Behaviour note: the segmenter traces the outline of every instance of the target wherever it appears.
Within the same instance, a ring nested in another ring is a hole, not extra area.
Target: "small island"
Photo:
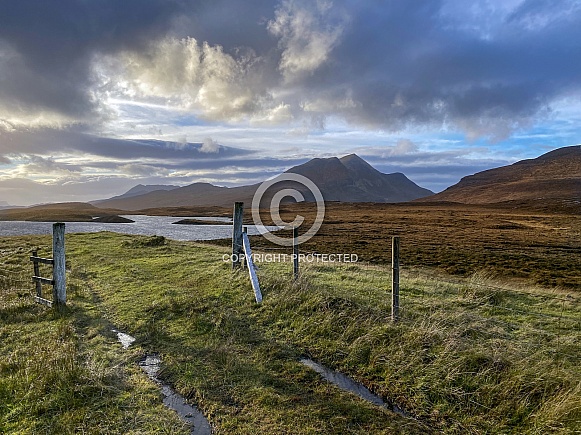
[[[189,219],[182,219],[182,220],[174,222],[172,223],[174,224],[189,225],[232,225],[232,223],[228,222],[213,220],[190,219]]]
[[[105,216],[100,216],[92,219],[92,222],[109,223],[134,223],[134,221],[130,219],[121,216],[115,215],[103,215]]]

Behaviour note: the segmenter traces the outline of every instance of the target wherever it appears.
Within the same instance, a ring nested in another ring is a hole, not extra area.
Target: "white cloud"
[[[346,15],[338,12],[333,6],[332,2],[320,0],[316,1],[284,0],[275,12],[275,19],[268,22],[268,29],[275,36],[279,38],[279,48],[283,49],[279,67],[285,78],[290,81],[307,73],[311,73],[321,67],[329,58],[331,52],[338,43],[343,32],[346,21]]]
[[[217,141],[215,141],[211,138],[207,137],[209,138],[205,138],[200,149],[200,152],[207,153],[216,153],[220,150],[220,146]]]
[[[261,60],[250,50],[235,58],[218,45],[212,46],[206,42],[200,44],[195,38],[174,39],[166,38],[151,45],[149,51],[145,53],[126,52],[115,61],[110,59],[102,63],[111,65],[122,74],[117,81],[116,92],[127,98],[149,98],[160,99],[168,104],[197,112],[199,116],[212,120],[241,120],[254,113],[260,107],[260,101],[265,95],[265,89],[260,79],[260,72],[258,66]]]
[[[403,155],[412,154],[418,152],[419,148],[417,144],[408,139],[400,139],[392,149],[391,152],[392,155],[400,156]]]
[[[256,114],[250,119],[251,125],[259,126],[274,125],[279,125],[292,122],[294,118],[290,104],[280,103],[280,104],[270,109],[264,110],[261,112]]]

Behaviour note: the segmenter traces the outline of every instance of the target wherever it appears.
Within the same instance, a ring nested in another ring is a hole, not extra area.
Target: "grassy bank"
[[[61,317],[31,303],[25,285],[16,283],[28,276],[28,248],[49,243],[48,238],[3,238],[1,287],[2,352],[0,362],[0,428],[10,433],[25,424],[71,432],[83,423],[95,433],[109,433],[109,426],[124,433],[171,432],[181,424],[160,405],[159,394],[134,365],[144,351],[159,351],[164,363],[161,376],[203,410],[218,433],[426,433],[432,431],[454,433],[573,433],[581,428],[581,324],[581,303],[577,292],[570,295],[554,290],[506,287],[483,276],[452,282],[431,272],[405,271],[402,281],[402,319],[396,326],[388,322],[389,271],[380,267],[356,265],[310,265],[296,285],[290,282],[290,264],[261,264],[260,273],[265,303],[256,306],[245,272],[232,273],[222,258],[225,248],[103,233],[67,236],[70,310]],[[418,419],[408,419],[367,403],[322,381],[318,375],[297,361],[305,355],[352,376],[383,397],[393,401]],[[138,338],[128,351],[121,351],[109,329],[112,324]],[[30,378],[44,379],[44,386],[30,391]],[[49,358],[39,358],[42,345],[54,350]],[[50,371],[38,361],[52,361],[61,371]],[[69,409],[72,417],[64,422],[61,411]],[[47,388],[63,383],[63,391]],[[32,343],[45,336],[41,347]],[[104,426],[95,425],[97,413]]]

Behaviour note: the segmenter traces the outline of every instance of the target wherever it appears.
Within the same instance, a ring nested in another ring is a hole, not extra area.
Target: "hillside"
[[[122,213],[122,210],[106,208],[98,208],[90,204],[78,202],[71,202],[67,203],[60,203],[39,205],[35,206],[0,210],[0,220],[13,221],[28,221],[51,222],[57,221],[66,222],[91,222],[95,217],[114,216]]]
[[[381,173],[355,154],[351,154],[342,158],[317,158],[287,170],[286,173],[293,173],[305,176],[311,180],[319,187],[325,200],[347,202],[404,202],[430,195],[432,192],[418,186],[401,173],[387,174]],[[230,207],[234,201],[241,201],[250,204],[259,184],[228,188],[216,186],[208,183],[196,183],[167,191],[158,190],[136,195],[125,195],[93,203],[100,207],[108,207],[129,210],[139,210],[149,208],[190,206],[223,206]],[[289,183],[285,183],[284,187],[293,187],[303,192],[306,201],[310,201],[314,198],[304,187]]]
[[[578,206],[581,202],[581,146],[577,145],[558,149],[547,153],[537,158],[520,161],[511,165],[485,171],[463,178],[460,182],[438,194],[422,199],[422,202],[443,201],[471,204],[488,204],[504,202],[523,203],[556,204],[572,206]]]
[[[121,199],[128,198],[145,194],[156,191],[167,191],[179,188],[179,186],[171,185],[148,185],[138,184],[123,194],[113,197],[108,200],[117,199]],[[91,204],[98,204],[105,200],[98,200],[96,201],[92,201]]]

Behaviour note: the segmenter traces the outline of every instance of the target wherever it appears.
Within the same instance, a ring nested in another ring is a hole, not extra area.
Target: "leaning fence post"
[[[243,241],[244,254],[249,272],[252,287],[254,291],[255,295],[255,299],[257,303],[262,303],[262,294],[261,292],[258,278],[256,274],[256,269],[253,261],[251,248],[247,233],[242,233]]]
[[[53,226],[53,277],[54,281],[53,292],[53,300],[58,307],[66,304],[66,279],[65,256],[65,223],[55,223]]]
[[[392,238],[392,308],[391,317],[394,322],[399,319],[399,252],[400,248],[399,237],[396,236]]]
[[[293,227],[293,276],[295,281],[298,279],[299,275],[299,260],[298,237],[298,227]]]
[[[243,213],[243,202],[235,202],[234,206],[233,217],[232,249],[232,269],[237,269],[240,265],[240,258],[242,253],[243,247],[242,235]]]

